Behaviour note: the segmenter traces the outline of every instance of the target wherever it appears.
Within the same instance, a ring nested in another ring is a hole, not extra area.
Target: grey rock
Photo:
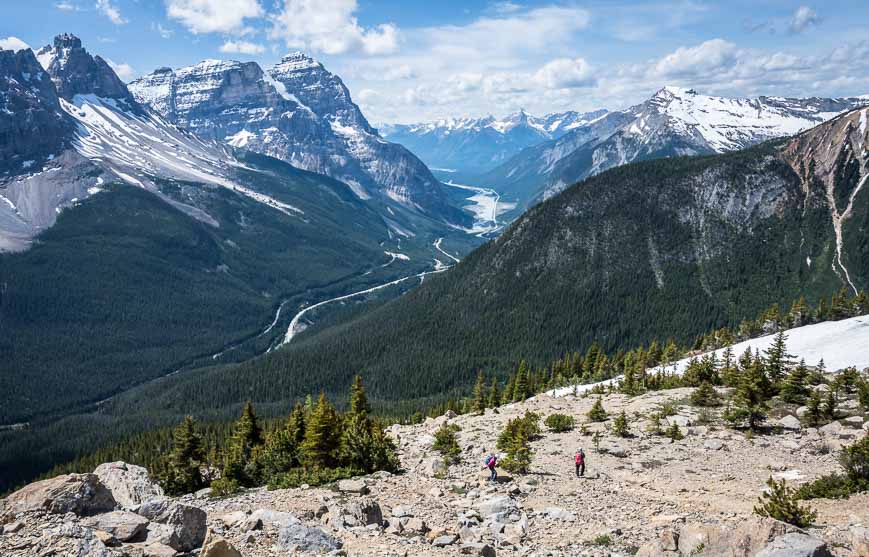
[[[704,448],[708,450],[716,450],[714,451],[721,450],[725,446],[724,442],[718,439],[707,439],[704,443]]]
[[[778,420],[776,424],[784,429],[789,430],[799,431],[801,428],[801,424],[798,418],[794,416],[790,415],[786,415]]]
[[[148,527],[148,541],[157,541],[184,553],[201,546],[205,538],[206,532],[206,513],[199,508],[176,502],[166,498],[155,498],[144,503],[135,511],[153,522]]]
[[[139,541],[144,538],[149,521],[145,518],[137,514],[127,511],[119,510],[97,515],[85,521],[85,524],[93,528],[109,533],[119,541],[124,542]]]
[[[294,514],[287,512],[277,511],[270,509],[259,509],[252,512],[243,524],[243,528],[246,523],[258,521],[262,524],[277,527],[284,527],[302,523]],[[246,530],[255,529],[245,527]]]
[[[81,516],[87,516],[109,511],[116,507],[116,503],[111,493],[94,474],[68,474],[30,484],[6,497],[3,509],[6,514],[14,514],[27,511],[44,510],[57,514],[74,513]]]
[[[430,477],[441,477],[447,474],[448,469],[442,458],[432,457],[425,461],[423,468],[423,472]]]
[[[831,554],[824,541],[806,534],[797,532],[793,532],[777,537],[755,556],[758,557],[830,557]]]
[[[337,538],[318,528],[309,527],[299,524],[284,527],[280,529],[278,537],[278,543],[281,548],[291,554],[295,551],[318,553],[324,553],[336,550],[342,548],[342,542]]]
[[[457,538],[454,534],[448,534],[436,537],[432,542],[432,545],[436,547],[443,547],[451,545],[456,542]]]
[[[478,556],[481,557],[496,557],[496,550],[490,545],[483,543],[465,543],[460,546],[459,550],[461,554]]]
[[[164,495],[162,488],[150,478],[147,470],[143,467],[120,462],[116,462],[100,464],[93,472],[107,488],[111,491],[114,498],[120,507],[124,509],[131,509],[150,499]]]
[[[361,479],[347,479],[338,481],[337,487],[340,492],[360,494],[367,494],[369,491],[365,481]]]
[[[501,495],[497,495],[486,499],[479,504],[478,508],[482,517],[484,518],[496,515],[507,515],[514,512],[517,512],[519,508],[516,500],[510,497]]]

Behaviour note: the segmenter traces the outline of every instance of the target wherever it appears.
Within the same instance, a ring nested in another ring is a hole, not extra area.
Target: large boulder
[[[638,550],[637,557],[661,557],[678,555],[682,557],[738,557],[753,556],[766,548],[775,539],[790,533],[801,531],[789,525],[769,518],[754,518],[743,521],[736,529],[717,524],[692,523],[682,526],[678,533],[671,530],[663,531],[659,540],[647,544]]]
[[[198,508],[173,501],[166,498],[157,498],[145,502],[137,508],[136,512],[153,522],[148,527],[147,542],[158,542],[182,552],[188,552],[201,546],[205,538],[206,532],[206,512]]]
[[[124,542],[130,542],[141,541],[145,536],[149,522],[146,518],[134,513],[120,510],[110,512],[101,514],[88,519],[85,524],[93,528],[110,534],[119,541]]]
[[[794,532],[777,537],[762,550],[755,557],[832,557],[824,541],[804,533]]]
[[[11,515],[22,512],[44,510],[57,514],[74,513],[80,516],[88,516],[113,510],[116,506],[116,502],[111,493],[94,474],[68,474],[30,484],[8,496],[4,501],[2,514]]]
[[[307,527],[301,524],[286,526],[279,531],[278,540],[278,545],[289,554],[292,555],[296,552],[327,553],[342,548],[342,542],[337,538],[318,528]]]
[[[441,477],[446,476],[448,469],[446,464],[442,458],[432,457],[425,461],[423,465],[423,470],[426,475],[430,477]]]
[[[209,530],[198,557],[242,557],[242,554],[226,540],[222,537]]]
[[[113,553],[109,550],[93,529],[71,522],[66,522],[59,526],[46,529],[42,533],[40,546],[45,549],[36,552],[34,546],[22,553],[13,552],[12,555],[35,555],[58,556],[93,557],[113,557]]]
[[[364,479],[345,479],[338,482],[337,487],[339,491],[344,493],[363,494],[361,495],[367,494],[369,490]]]
[[[133,465],[120,461],[116,462],[100,464],[93,472],[111,492],[116,502],[122,509],[129,510],[150,499],[164,495],[162,488],[152,480],[144,467]]]
[[[510,515],[519,513],[519,509],[517,501],[509,496],[497,495],[486,499],[479,504],[478,509],[483,518],[494,517],[496,520]]]
[[[369,498],[361,498],[351,502],[347,505],[343,506],[336,504],[330,506],[328,510],[329,514],[329,524],[334,527],[351,527],[366,526],[374,524],[379,526],[383,526],[383,515],[382,510],[378,502]]]

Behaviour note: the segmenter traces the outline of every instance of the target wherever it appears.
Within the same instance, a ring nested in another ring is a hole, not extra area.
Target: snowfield
[[[869,367],[869,314],[844,320],[820,323],[793,329],[786,331],[788,352],[796,359],[804,358],[807,365],[816,366],[823,358],[827,371],[837,371],[854,365],[859,370]],[[732,346],[735,359],[747,349],[758,350],[762,353],[772,345],[775,335],[768,335],[737,343]],[[698,358],[704,355],[700,355],[679,360],[665,369],[680,375],[684,372],[692,358]],[[576,392],[581,393],[592,389],[597,386],[620,383],[622,375],[602,382],[576,386]],[[574,392],[574,385],[546,392],[553,396],[565,396]],[[726,349],[720,349],[713,352],[720,358]],[[649,370],[654,372],[661,371],[660,367]]]

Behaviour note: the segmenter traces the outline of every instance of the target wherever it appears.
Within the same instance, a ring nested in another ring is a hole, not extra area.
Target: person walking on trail
[[[490,472],[490,481],[497,481],[497,472],[496,468],[497,464],[497,459],[494,454],[490,454],[486,457],[485,464]]]
[[[575,458],[576,476],[580,477],[584,476],[585,468],[585,454],[582,448],[579,448],[575,454]]]

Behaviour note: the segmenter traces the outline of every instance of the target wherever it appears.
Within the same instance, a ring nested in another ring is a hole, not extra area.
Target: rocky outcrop
[[[134,513],[126,511],[113,511],[92,517],[85,522],[86,525],[100,531],[108,533],[115,539],[121,542],[141,541],[144,539],[149,521],[144,517]]]
[[[33,483],[11,494],[3,500],[0,515],[12,515],[23,512],[44,510],[56,514],[73,513],[80,516],[87,516],[113,510],[117,505],[111,493],[94,474],[69,474]]]
[[[136,507],[144,502],[164,495],[162,488],[150,478],[148,471],[144,467],[128,464],[121,461],[117,462],[100,464],[93,472],[111,492],[115,500],[120,507],[128,510]]]
[[[3,195],[2,182],[4,175],[13,175],[41,168],[42,164],[51,157],[58,155],[69,143],[73,129],[73,123],[62,111],[55,86],[48,73],[44,71],[30,49],[16,51],[0,49],[0,195]]]
[[[81,40],[77,36],[66,33],[55,37],[52,45],[47,45],[37,52],[37,58],[45,69],[50,74],[60,96],[70,102],[77,95],[95,95],[99,97],[128,101],[133,107],[136,103],[125,85],[115,73],[106,61],[99,56],[91,56],[82,46]]]
[[[162,68],[131,83],[130,88],[137,99],[173,121],[204,137],[278,158],[303,169],[327,175],[342,181],[361,199],[381,195],[435,217],[461,223],[469,220],[465,215],[448,204],[440,183],[417,157],[400,145],[385,141],[367,121],[340,78],[326,70],[322,64],[301,53],[292,53],[265,73],[256,63],[210,60],[176,70]]]

